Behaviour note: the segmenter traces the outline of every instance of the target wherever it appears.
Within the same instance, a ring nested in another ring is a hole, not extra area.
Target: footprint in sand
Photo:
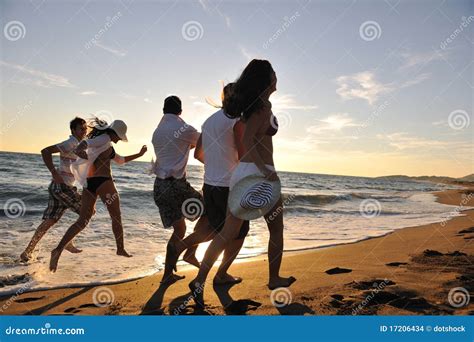
[[[349,273],[353,271],[350,269],[336,267],[325,271],[325,273],[329,274],[330,275],[338,274]]]
[[[43,299],[44,298],[46,297],[44,296],[40,297],[32,297],[19,299],[15,300],[15,302],[20,303],[24,303],[31,302]]]

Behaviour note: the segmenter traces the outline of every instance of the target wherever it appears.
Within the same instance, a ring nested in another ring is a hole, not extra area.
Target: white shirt
[[[160,178],[164,179],[169,177],[180,178],[184,177],[191,147],[191,145],[196,145],[200,134],[195,128],[189,125],[177,115],[171,114],[164,114],[157,128],[155,129],[152,140],[156,157],[156,162],[153,168],[154,173]]]
[[[86,139],[87,147],[86,151],[88,159],[77,158],[77,159],[71,166],[71,170],[73,174],[75,179],[80,185],[85,186],[87,185],[87,178],[90,168],[98,156],[103,152],[110,148],[111,144],[111,140],[109,134],[104,134],[91,139]]]
[[[238,120],[227,117],[221,109],[209,117],[202,125],[202,145],[204,152],[204,183],[215,186],[229,187],[231,177],[234,169],[239,162],[238,150],[235,141],[234,133],[233,129]]]
[[[72,151],[76,148],[79,143],[79,141],[75,136],[71,135],[68,139],[56,145],[60,152],[60,156],[58,173],[61,175],[66,185],[73,186],[75,179],[72,173],[71,168],[71,164],[76,161],[77,157]]]

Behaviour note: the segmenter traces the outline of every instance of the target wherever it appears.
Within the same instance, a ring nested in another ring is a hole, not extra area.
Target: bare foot
[[[242,282],[242,278],[238,277],[231,276],[231,275],[226,273],[225,275],[217,275],[214,277],[213,284],[216,285],[224,285],[237,284]]]
[[[31,253],[27,253],[25,250],[20,256],[20,261],[23,262],[27,262],[29,261],[31,257]]]
[[[268,287],[271,290],[273,290],[280,287],[288,287],[296,281],[296,278],[295,278],[291,276],[287,278],[280,277],[276,279],[269,282]]]
[[[65,250],[66,250],[71,253],[81,253],[82,251],[83,250],[79,249],[75,246],[74,246],[72,242],[68,244],[65,248]]]
[[[191,292],[191,296],[192,296],[195,302],[197,307],[202,308],[206,307],[205,306],[204,301],[204,284],[201,284],[195,280],[192,280],[188,285],[189,288]]]
[[[184,257],[183,255],[183,260],[192,265],[198,268],[200,268],[200,263],[197,259],[194,253],[190,253],[190,254],[185,253]]]
[[[50,265],[49,267],[51,272],[56,272],[58,264],[59,259],[61,254],[61,251],[54,249],[51,253]]]
[[[175,274],[171,274],[171,275],[165,277],[164,275],[160,283],[165,284],[173,283],[177,281],[181,280],[185,278],[185,276],[183,276]]]
[[[128,254],[125,249],[121,250],[117,250],[117,253],[116,254],[120,256],[128,257],[128,258],[133,256],[129,254]]]

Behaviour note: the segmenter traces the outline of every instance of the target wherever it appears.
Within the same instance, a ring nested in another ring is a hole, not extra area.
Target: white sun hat
[[[263,216],[269,212],[273,208],[280,198],[281,194],[281,186],[280,181],[270,181],[259,175],[250,175],[237,182],[230,192],[228,202],[228,206],[231,213],[236,217],[245,220],[253,220]]]
[[[124,121],[120,120],[114,120],[110,125],[108,128],[112,129],[118,136],[122,141],[127,142],[128,140],[126,134],[127,130],[127,126]]]

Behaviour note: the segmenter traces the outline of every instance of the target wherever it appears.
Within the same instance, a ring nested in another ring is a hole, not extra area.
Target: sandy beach
[[[460,315],[474,314],[473,302],[456,308],[459,298],[454,295],[454,307],[448,299],[450,290],[459,287],[474,292],[474,210],[463,211],[464,216],[454,218],[446,222],[402,229],[384,236],[355,243],[295,253],[285,253],[282,268],[282,275],[294,275],[298,280],[289,290],[273,294],[266,286],[268,274],[268,264],[264,257],[256,258],[233,265],[229,272],[244,279],[242,283],[231,287],[212,287],[212,274],[205,289],[206,310],[198,310],[190,299],[187,284],[196,275],[197,269],[177,270],[187,278],[166,287],[160,287],[161,273],[137,280],[112,285],[69,288],[29,292],[0,298],[1,314],[16,315],[165,315],[184,314],[218,315],[233,314],[272,315],[339,315],[379,315],[453,314]],[[463,190],[452,190],[436,193],[439,202],[461,207],[474,206],[473,187]]]

